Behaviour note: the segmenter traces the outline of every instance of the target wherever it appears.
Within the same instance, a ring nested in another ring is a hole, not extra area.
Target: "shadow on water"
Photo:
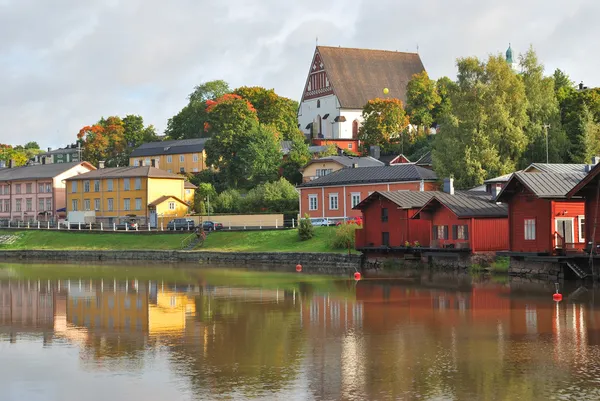
[[[560,304],[553,301],[554,284],[541,281],[418,270],[402,272],[402,277],[355,280],[262,268],[252,269],[200,268],[188,265],[119,265],[11,264],[0,267],[0,374],[1,400],[44,399],[77,400],[85,392],[90,400],[122,399],[124,394],[135,394],[132,399],[301,399],[305,400],[452,399],[600,399],[597,377],[600,373],[600,296],[598,289],[570,284],[560,287],[565,299]]]

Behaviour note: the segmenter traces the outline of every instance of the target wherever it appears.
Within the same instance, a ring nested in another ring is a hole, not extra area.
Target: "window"
[[[180,162],[184,163],[183,162],[185,161],[185,157],[184,155],[180,155],[179,158]]]
[[[198,162],[199,159],[198,154],[193,154],[193,162]]]
[[[124,189],[125,191],[129,191],[130,189],[130,180],[129,178],[125,178],[123,181],[124,185]]]
[[[51,193],[52,191],[52,185],[53,184],[50,183],[46,184],[46,191],[47,193]]]
[[[453,239],[456,240],[468,240],[468,225],[453,225],[452,230],[453,228]]]
[[[332,169],[316,169],[316,173],[317,177],[320,177],[325,176],[332,173]]]
[[[113,181],[112,179],[108,179],[107,182],[107,190],[108,192],[112,192],[113,190]]]
[[[318,209],[318,200],[317,195],[309,195],[308,199],[309,201],[309,210],[313,211]]]
[[[99,211],[100,209],[100,199],[96,198],[95,200],[94,198],[94,209],[95,211]]]
[[[141,178],[137,177],[139,178],[135,178],[135,180],[134,184],[135,190],[141,190]]]
[[[27,183],[26,186],[26,192],[27,194],[31,194],[32,192],[32,185],[31,183]]]
[[[338,208],[338,195],[337,193],[335,194],[329,194],[329,209],[332,210],[337,210]]]
[[[184,167],[180,167],[180,172],[183,173],[185,172],[185,168]]]
[[[90,192],[90,182],[91,181],[88,180],[84,181],[84,192]]]
[[[125,198],[124,201],[124,209],[125,211],[129,211],[130,209],[130,200],[129,198]]]
[[[320,105],[320,100],[317,100],[317,108],[320,108],[321,104]]]
[[[139,210],[138,211],[142,209],[142,199],[140,198],[136,198],[135,201],[135,210]]]
[[[77,191],[77,181],[72,181],[71,190],[72,193],[76,193]]]
[[[448,226],[433,226],[433,239],[436,240],[447,240],[448,238]]]
[[[107,210],[109,211],[113,211],[114,209],[114,200],[112,198],[108,198],[110,199],[107,199]]]
[[[16,184],[15,187],[15,193],[17,194],[21,194],[21,184]]]
[[[76,199],[72,199],[72,211],[78,211],[78,200]]]
[[[348,149],[351,149],[349,150],[353,149],[353,144],[352,143],[348,143]]]
[[[134,161],[134,165],[135,167],[139,166],[139,160],[135,159]]]
[[[45,187],[45,185],[43,184],[39,184],[38,187],[38,193],[44,193]]]
[[[95,180],[94,183],[94,191],[96,192],[100,192],[100,180]]]
[[[91,201],[89,199],[85,199],[84,202],[84,209],[85,211],[89,211],[91,208]]]
[[[26,201],[26,210],[27,212],[31,212],[32,210],[32,198],[27,198]]]
[[[46,201],[46,211],[52,211],[52,200],[51,198],[47,198]]]
[[[144,166],[150,166],[151,164],[151,160],[150,158],[146,158],[144,162]]]
[[[360,193],[352,193],[351,196],[351,201],[352,209],[360,203]]]
[[[168,155],[167,158],[167,163],[172,163],[172,155]]]
[[[381,222],[388,222],[388,209],[386,208],[382,208],[381,211]]]
[[[382,232],[382,246],[389,246],[389,232]]]
[[[172,173],[172,169],[168,169],[167,171],[168,173]]]
[[[175,204],[176,203],[172,201],[170,202],[169,203],[169,210],[174,210],[176,209]]]
[[[578,234],[579,242],[581,243],[585,242],[585,216],[580,215],[579,217],[578,215]]]
[[[17,212],[21,212],[21,199],[17,199],[16,202],[16,208],[15,208]]]
[[[4,194],[6,195],[10,194],[10,187],[9,185],[5,185],[4,188]]]
[[[43,198],[39,198],[38,201],[38,212],[44,211],[45,201],[45,199]]]
[[[10,212],[10,200],[4,200],[4,211],[6,212]]]
[[[357,139],[358,138],[359,126],[359,122],[358,120],[354,120],[352,124],[352,137],[353,139]]]
[[[527,240],[535,240],[536,238],[536,223],[535,219],[525,219],[524,222],[524,239]]]
[[[198,172],[198,168],[193,168],[192,172],[193,171],[194,172]]]

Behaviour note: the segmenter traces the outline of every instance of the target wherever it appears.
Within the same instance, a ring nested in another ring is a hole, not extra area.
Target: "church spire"
[[[509,65],[513,65],[513,55],[511,45],[509,42],[509,46],[506,52],[506,61]]]

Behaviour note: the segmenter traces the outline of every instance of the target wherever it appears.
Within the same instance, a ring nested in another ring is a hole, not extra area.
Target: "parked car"
[[[137,226],[138,226],[137,223],[133,222],[123,222],[115,225],[116,230],[136,230]]]
[[[328,219],[326,218],[312,218],[310,219],[313,226],[329,226],[334,225],[334,223]]]
[[[167,225],[167,230],[194,230],[196,226],[194,221],[193,219],[183,218],[178,218],[171,220]]]
[[[203,226],[203,230],[207,231],[211,231],[222,230],[223,228],[223,224],[221,223],[210,221],[204,221],[202,225]]]

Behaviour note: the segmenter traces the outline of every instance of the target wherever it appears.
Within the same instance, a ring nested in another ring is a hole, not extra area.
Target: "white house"
[[[425,70],[418,54],[392,51],[317,46],[313,57],[298,112],[299,129],[312,138],[313,144],[320,145],[333,141],[341,148],[357,151],[358,141],[358,130],[362,120],[361,116],[364,105],[371,99],[388,97],[397,98],[405,102],[407,82],[416,74]],[[388,94],[383,93],[384,88],[390,89]]]

